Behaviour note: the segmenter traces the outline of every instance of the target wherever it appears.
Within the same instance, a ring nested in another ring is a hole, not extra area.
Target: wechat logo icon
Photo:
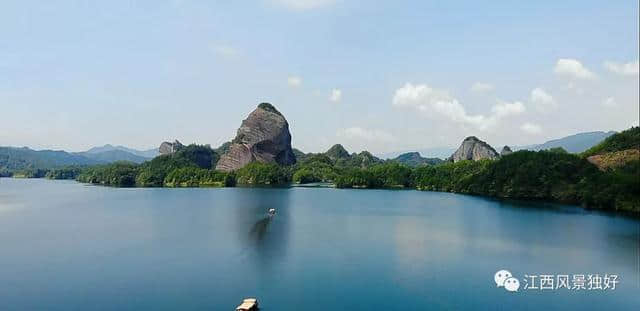
[[[498,288],[499,287],[504,287],[507,291],[512,292],[517,292],[520,286],[519,280],[513,276],[511,272],[503,269],[496,272],[494,276],[494,280]]]

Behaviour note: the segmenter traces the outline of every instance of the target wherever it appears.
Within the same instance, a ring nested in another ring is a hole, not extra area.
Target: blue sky
[[[210,1],[175,0],[171,1],[13,1],[3,4],[0,16],[0,100],[3,121],[0,130],[0,145],[25,146],[79,151],[107,143],[146,149],[172,139],[216,146],[232,138],[242,119],[262,101],[272,102],[290,122],[294,147],[315,153],[341,142],[351,151],[369,150],[378,153],[442,146],[457,146],[465,136],[475,135],[495,146],[524,145],[585,131],[625,129],[638,122],[638,1],[380,1],[320,0]]]

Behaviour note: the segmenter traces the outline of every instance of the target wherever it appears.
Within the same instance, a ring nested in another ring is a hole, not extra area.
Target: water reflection
[[[235,210],[236,222],[236,231],[239,241],[245,246],[243,255],[258,268],[269,268],[273,262],[276,262],[285,256],[288,247],[290,219],[289,220],[290,190],[281,188],[255,188],[251,189],[237,189],[233,192],[232,201]],[[268,212],[272,207],[276,210],[277,214],[273,216],[269,216]]]
[[[272,217],[268,216],[256,222],[252,227],[250,233],[250,237],[255,243],[259,243],[265,238],[269,224],[270,224]]]
[[[71,182],[3,179],[0,188],[0,207],[12,196],[25,207],[0,214],[0,279],[5,285],[0,292],[1,310],[55,310],[82,309],[89,305],[120,310],[204,310],[234,308],[243,297],[256,295],[267,310],[297,310],[302,303],[307,310],[379,309],[392,311],[402,306],[415,310],[441,309],[456,310],[493,309],[512,310],[529,309],[562,310],[568,306],[580,306],[584,309],[636,310],[640,304],[637,281],[640,277],[637,267],[640,225],[637,220],[594,214],[577,215],[462,195],[412,191],[230,188],[214,189],[128,189],[85,186]],[[493,286],[493,274],[499,268],[506,268],[519,277],[526,273],[615,273],[621,276],[619,288],[611,292],[580,291],[526,292],[512,295]],[[278,214],[268,219],[268,208],[275,208]]]

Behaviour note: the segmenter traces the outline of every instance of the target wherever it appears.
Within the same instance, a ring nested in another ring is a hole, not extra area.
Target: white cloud
[[[615,98],[611,97],[607,97],[602,103],[603,106],[611,108],[617,106],[617,102],[616,102]]]
[[[576,84],[577,83],[569,82],[566,87],[568,89],[574,92],[579,95],[585,94],[584,93],[584,89]]]
[[[579,79],[593,79],[597,76],[593,72],[589,71],[582,63],[577,60],[573,59],[559,59],[555,65],[554,72],[559,75],[563,75],[568,76]]]
[[[273,0],[274,2],[290,9],[297,10],[305,10],[318,8],[330,5],[336,2],[336,0]]]
[[[623,63],[618,63],[610,61],[604,62],[604,67],[611,72],[622,75],[639,75],[639,62],[637,59],[635,62]]]
[[[536,88],[531,91],[530,98],[531,103],[535,105],[536,109],[542,112],[547,112],[550,110],[557,108],[557,104],[554,98],[542,88]]]
[[[471,91],[479,93],[486,92],[490,91],[494,89],[494,87],[492,84],[480,82],[475,82],[471,87]]]
[[[333,102],[340,102],[342,95],[342,91],[339,89],[333,89],[329,98],[330,101]]]
[[[396,90],[392,103],[394,106],[412,108],[417,110],[422,113],[429,115],[435,112],[446,117],[450,120],[454,122],[466,124],[473,126],[481,130],[485,130],[493,126],[502,118],[513,115],[521,114],[526,110],[524,105],[520,102],[511,103],[501,102],[492,107],[492,115],[486,116],[480,114],[476,115],[472,115],[468,114],[463,106],[455,98],[451,96],[445,91],[434,89],[425,84],[415,85],[408,83]]]
[[[529,134],[538,134],[542,132],[542,130],[540,126],[536,124],[528,122],[526,122],[519,128],[525,132]]]
[[[355,140],[359,140],[381,142],[390,142],[395,140],[393,135],[387,132],[380,130],[372,129],[368,129],[356,126],[342,129],[337,132],[337,136],[343,138]]]
[[[526,109],[523,103],[517,101],[513,103],[504,102],[500,102],[492,107],[492,110],[494,118],[500,118],[507,117],[513,115],[517,115],[521,114],[526,111]]]
[[[485,117],[481,115],[468,115],[462,105],[454,98],[444,91],[434,89],[425,84],[415,85],[408,83],[396,90],[392,103],[396,107],[410,107],[424,113],[436,112],[441,114],[456,122],[467,123],[480,126],[485,122]]]
[[[290,76],[289,78],[288,76],[287,82],[290,87],[298,87],[302,84],[302,80],[300,77],[296,76]]]
[[[213,45],[212,47],[211,45],[211,50],[218,55],[225,57],[233,57],[238,55],[238,50],[233,47],[226,45]]]

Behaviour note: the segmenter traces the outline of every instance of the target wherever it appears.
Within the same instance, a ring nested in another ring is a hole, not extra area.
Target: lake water
[[[257,296],[264,310],[364,310],[572,310],[631,310],[640,308],[640,220],[586,211],[575,207],[533,203],[507,203],[483,198],[434,192],[375,190],[345,190],[318,188],[127,189],[89,186],[71,181],[0,178],[0,310],[233,310],[245,296]],[[522,282],[527,275],[617,274],[616,290],[536,290],[520,288],[518,292],[509,292],[494,283],[494,273],[500,269],[507,269]],[[273,219],[265,216],[269,207],[278,209]]]

